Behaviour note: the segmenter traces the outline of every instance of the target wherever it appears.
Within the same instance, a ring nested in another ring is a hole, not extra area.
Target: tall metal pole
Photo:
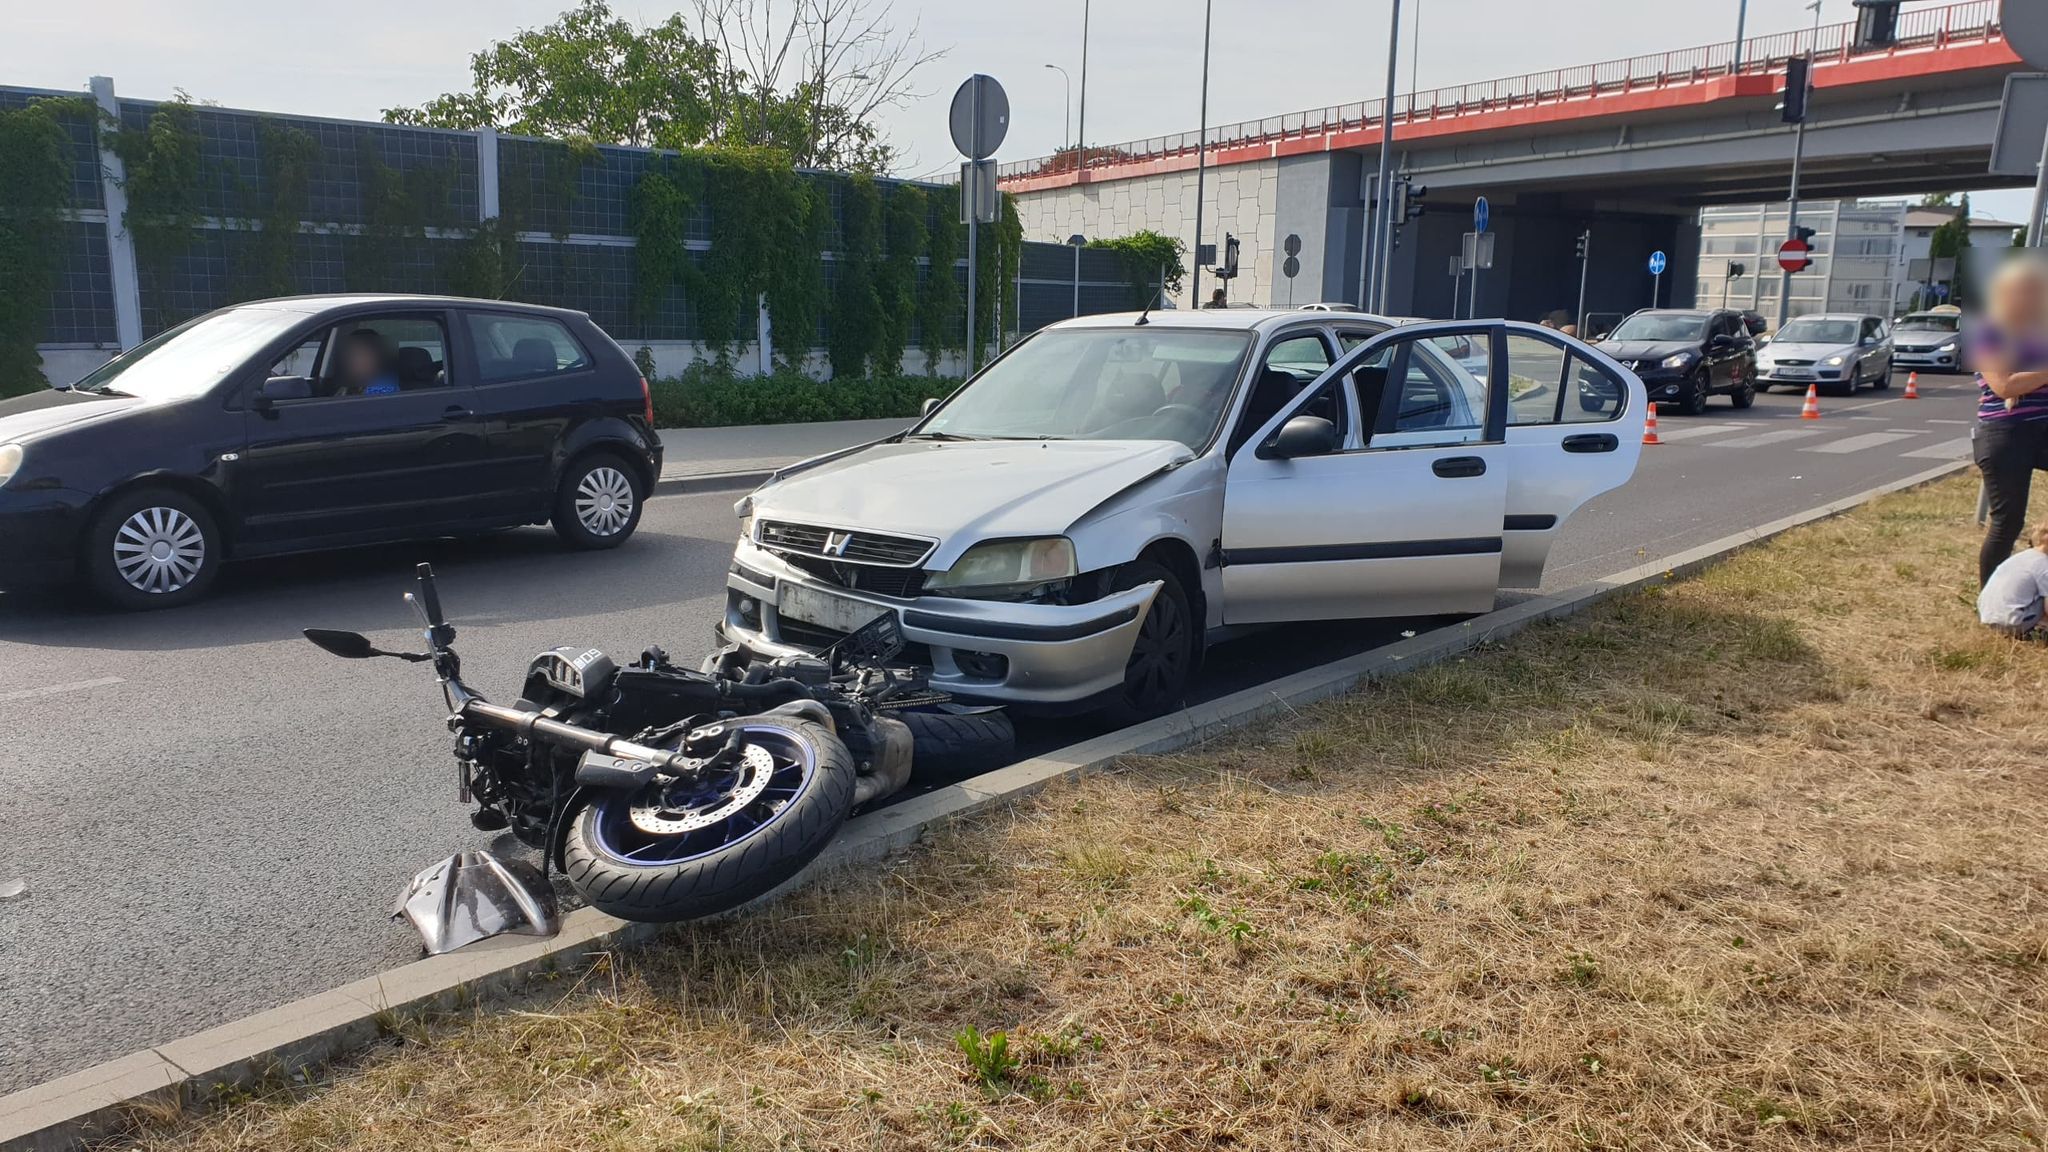
[[[1087,157],[1085,143],[1086,93],[1091,0],[1084,0],[1084,13],[1079,90],[1079,107],[1078,130],[1074,138],[1078,150],[1077,161],[1079,168],[1085,168]]]
[[[1731,73],[1739,73],[1743,60],[1748,0],[1738,0],[1738,18]]]
[[[1807,88],[1801,118],[1795,128],[1795,142],[1788,202],[1788,239],[1798,236],[1801,169],[1803,161],[1803,146],[1806,123],[1811,115],[1810,97],[1812,88],[1811,73],[1821,20],[1822,0],[1815,0],[1809,7],[1814,13],[1814,34],[1806,57],[1807,63],[1805,83]],[[1794,274],[1787,268],[1781,274],[1780,298],[1778,308],[1777,327],[1781,329],[1789,319],[1789,298]]]
[[[1590,262],[1591,231],[1589,227],[1582,235],[1581,241],[1583,248],[1581,278],[1575,325],[1580,339],[1587,339],[1587,318],[1586,307]]]
[[[1204,34],[1201,76],[1201,89],[1197,151],[1198,157],[1191,306],[1200,309],[1205,303],[1201,296],[1201,238],[1203,230],[1206,165],[1206,116],[1209,74],[1211,19],[1214,0],[1205,0]]]
[[[2037,180],[2027,225],[2027,246],[2031,248],[2044,248],[2042,223],[2044,211],[2048,211],[2048,135],[2044,135],[2043,153],[2038,168]]]
[[[1057,71],[1062,75],[1065,98],[1063,117],[1063,146],[1072,143],[1072,79],[1064,68],[1055,64],[1048,63],[1043,66],[1047,69]]]
[[[1392,118],[1397,81],[1401,0],[1392,0],[1390,23],[1388,62],[1382,116],[1382,136],[1379,159],[1377,196],[1378,200],[1377,229],[1374,236],[1375,250],[1378,254],[1376,265],[1383,270],[1391,255],[1391,236],[1395,222],[1391,221],[1392,191],[1392,150],[1394,135]],[[1385,302],[1380,276],[1370,286],[1372,298],[1367,311],[1379,312],[1384,310]]]

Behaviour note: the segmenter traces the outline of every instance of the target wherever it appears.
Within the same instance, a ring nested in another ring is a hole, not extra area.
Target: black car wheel
[[[1689,378],[1681,391],[1678,403],[1679,410],[1683,415],[1696,416],[1703,414],[1706,408],[1710,386],[1708,369],[1703,366]]]
[[[1162,585],[1143,621],[1126,666],[1124,683],[1113,701],[1103,710],[1105,717],[1120,726],[1136,723],[1165,713],[1180,703],[1193,670],[1197,632],[1188,598],[1178,578],[1169,569],[1150,561],[1138,560],[1119,568],[1109,591],[1123,592],[1158,580]]]
[[[578,458],[565,470],[558,489],[551,521],[561,539],[578,548],[594,550],[615,547],[625,542],[636,530],[645,497],[644,486],[636,471],[621,458],[610,453],[595,453]]]
[[[87,534],[82,568],[95,591],[106,601],[120,608],[139,610],[172,607],[202,597],[216,577],[223,552],[221,535],[210,512],[196,499],[171,489],[155,488],[135,491],[115,498],[97,513]]]
[[[1754,369],[1739,369],[1743,374],[1730,394],[1731,401],[1735,409],[1747,409],[1753,406],[1758,391]]]

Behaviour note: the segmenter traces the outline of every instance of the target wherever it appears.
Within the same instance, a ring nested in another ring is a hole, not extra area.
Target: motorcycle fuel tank
[[[558,933],[560,926],[559,904],[552,887],[536,868],[523,862],[502,860],[488,851],[464,851],[440,861],[415,875],[393,909],[392,917],[408,919],[420,934],[426,955],[439,955],[499,934],[514,933],[545,937]]]

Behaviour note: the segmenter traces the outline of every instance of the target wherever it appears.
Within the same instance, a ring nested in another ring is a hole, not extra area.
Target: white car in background
[[[737,504],[742,526],[728,581],[723,638],[769,655],[821,650],[885,613],[896,615],[913,661],[930,665],[934,685],[964,699],[1136,719],[1176,707],[1208,641],[1238,627],[1286,621],[1487,612],[1501,586],[1536,586],[1562,523],[1588,500],[1628,481],[1637,463],[1645,398],[1641,381],[1598,350],[1540,326],[1491,320],[1402,324],[1362,313],[1192,310],[1088,317],[1057,324],[1023,340],[904,434],[788,467]],[[1482,350],[1477,374],[1459,362]]]
[[[1894,362],[1899,368],[1918,369],[1947,373],[1964,371],[1961,327],[1962,315],[1959,308],[1945,307],[1928,311],[1909,314],[1901,319],[1893,330]]]

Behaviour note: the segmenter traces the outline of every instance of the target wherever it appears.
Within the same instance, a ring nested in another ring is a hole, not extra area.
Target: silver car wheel
[[[586,473],[578,485],[575,498],[575,512],[582,526],[594,536],[609,537],[623,530],[631,519],[635,505],[635,497],[630,479],[619,469],[608,466],[598,466]]]
[[[140,509],[123,522],[113,538],[113,558],[117,572],[130,587],[148,594],[168,594],[182,590],[198,576],[206,560],[206,539],[198,524],[178,508],[155,506]]]

